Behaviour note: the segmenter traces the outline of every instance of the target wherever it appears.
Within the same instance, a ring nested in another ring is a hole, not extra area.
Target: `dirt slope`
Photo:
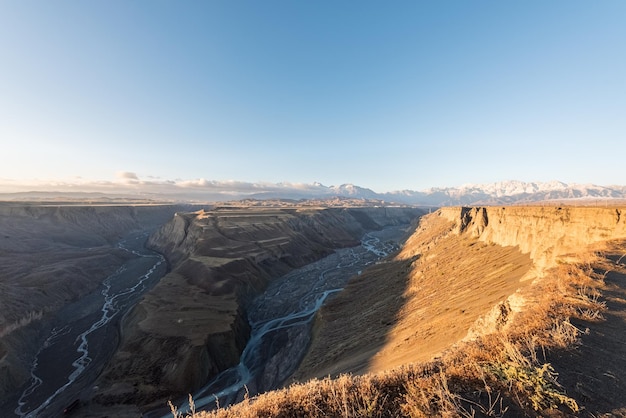
[[[626,241],[609,242],[606,248],[600,251],[600,259],[593,264],[594,271],[605,279],[599,301],[606,304],[606,310],[602,313],[602,317],[594,320],[576,320],[572,321],[577,328],[588,331],[581,337],[579,346],[574,350],[560,351],[551,354],[547,359],[559,373],[559,381],[579,404],[584,406],[583,416],[626,416]]]
[[[295,377],[297,380],[347,372],[376,372],[414,361],[428,360],[464,337],[472,324],[495,305],[503,301],[521,286],[520,279],[530,268],[530,257],[514,247],[503,247],[485,244],[466,234],[458,235],[454,232],[455,224],[441,216],[431,216],[423,220],[418,231],[410,238],[401,254],[392,261],[374,267],[353,280],[345,290],[322,309],[318,319],[318,330],[309,353]]]

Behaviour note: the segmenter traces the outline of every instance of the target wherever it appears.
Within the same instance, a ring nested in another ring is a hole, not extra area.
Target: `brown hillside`
[[[532,264],[529,255],[521,253],[517,247],[503,247],[484,243],[468,234],[457,234],[455,223],[438,214],[424,218],[415,234],[410,238],[402,252],[393,261],[376,266],[352,281],[344,291],[324,307],[318,317],[317,330],[312,346],[295,377],[299,380],[348,372],[375,372],[412,362],[429,360],[464,337],[477,319],[524,285],[520,280]]]

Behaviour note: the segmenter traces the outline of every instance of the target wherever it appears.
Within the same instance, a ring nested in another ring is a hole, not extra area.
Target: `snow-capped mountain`
[[[438,206],[457,205],[500,204],[526,203],[550,200],[591,199],[626,199],[626,186],[605,186],[574,184],[569,185],[560,181],[539,182],[503,181],[489,184],[467,184],[459,187],[439,188],[432,188],[419,192],[406,190],[384,194],[386,200],[395,201],[406,203]]]
[[[359,198],[368,199],[380,199],[380,194],[377,193],[370,189],[357,186],[350,184],[344,184],[340,186],[332,186],[328,187],[328,192],[335,195],[345,197]],[[319,185],[323,188],[325,186]]]

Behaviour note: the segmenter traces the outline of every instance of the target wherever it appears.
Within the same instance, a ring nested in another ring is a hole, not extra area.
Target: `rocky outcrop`
[[[408,223],[422,212],[412,208],[332,208],[328,209],[296,208],[273,209],[269,208],[233,208],[178,214],[151,237],[149,243],[151,247],[163,253],[171,264],[172,269],[132,312],[124,323],[122,344],[102,378],[100,386],[110,388],[99,392],[95,399],[102,403],[123,402],[162,406],[167,397],[186,394],[196,389],[220,371],[237,363],[248,339],[250,329],[246,320],[245,309],[251,298],[263,290],[269,280],[330,254],[334,249],[356,245],[366,231],[393,224]]]

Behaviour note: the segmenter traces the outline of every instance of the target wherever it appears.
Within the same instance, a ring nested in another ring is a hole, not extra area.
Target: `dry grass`
[[[575,327],[569,319],[601,320],[605,306],[601,299],[603,277],[594,273],[590,261],[577,265],[563,264],[552,270],[551,274],[529,288],[525,295],[528,301],[524,311],[510,318],[508,323],[498,331],[455,346],[434,362],[423,364],[412,364],[384,372],[361,375],[342,375],[335,379],[316,379],[250,398],[237,405],[208,412],[199,412],[186,415],[201,418],[304,417],[493,417],[529,415],[567,416],[579,412],[580,407],[559,384],[555,370],[545,361],[546,353],[553,350],[574,348],[586,330]]]

